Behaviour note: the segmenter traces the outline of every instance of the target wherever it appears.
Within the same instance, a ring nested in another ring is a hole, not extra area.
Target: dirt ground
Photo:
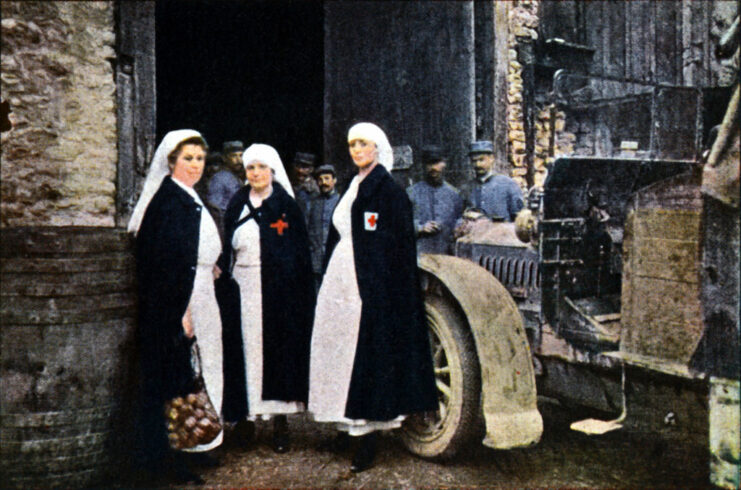
[[[569,430],[568,424],[575,416],[551,405],[544,405],[540,408],[544,416],[545,429],[542,440],[535,446],[520,450],[495,451],[476,443],[465,453],[446,463],[437,463],[423,460],[407,452],[395,433],[384,433],[379,442],[379,451],[374,467],[356,475],[349,471],[350,451],[340,454],[321,448],[322,442],[329,440],[333,433],[330,428],[309,421],[303,415],[290,418],[293,439],[292,450],[286,454],[276,454],[270,449],[271,427],[269,423],[258,424],[256,440],[245,450],[226,443],[220,450],[221,466],[200,471],[209,488],[445,488],[476,487],[523,488],[546,487],[633,488],[708,488],[707,452],[702,448],[690,448],[646,437],[617,432],[597,437],[590,437]]]

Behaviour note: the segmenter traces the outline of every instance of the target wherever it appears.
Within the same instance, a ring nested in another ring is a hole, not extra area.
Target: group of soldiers
[[[459,190],[446,181],[444,176],[448,158],[440,146],[430,145],[421,148],[420,159],[424,169],[424,179],[409,187],[407,192],[414,207],[414,218],[418,253],[451,254],[454,240],[466,232],[466,217],[484,216],[494,220],[513,221],[523,206],[522,191],[515,181],[507,176],[494,173],[494,147],[492,141],[474,141],[470,146],[468,156],[476,177]],[[340,198],[336,188],[337,176],[335,169],[331,164],[316,165],[316,154],[297,152],[292,162],[290,177],[296,200],[306,219],[315,278],[320,280],[325,244],[329,230],[333,211]],[[243,185],[245,178],[241,157],[244,147],[242,141],[226,141],[221,151],[209,154],[205,175],[197,188],[214,215],[223,239],[222,219],[231,196]]]
[[[465,218],[483,216],[494,220],[513,221],[524,205],[522,191],[515,181],[507,176],[494,174],[494,147],[491,141],[474,141],[470,146],[468,155],[475,174],[474,180],[466,184],[460,191],[444,180],[447,157],[439,146],[427,146],[421,149],[421,160],[424,167],[424,179],[408,188],[408,194],[414,206],[414,218],[417,237],[417,245],[418,253],[432,253],[445,254],[452,253],[452,245],[456,239],[466,232]]]

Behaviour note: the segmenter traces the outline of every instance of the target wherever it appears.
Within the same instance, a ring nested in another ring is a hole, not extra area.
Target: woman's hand
[[[217,266],[219,265],[214,265],[213,270],[213,272],[214,280],[219,279],[222,273],[222,270]]]
[[[186,337],[191,338],[194,336],[194,333],[192,321],[192,317],[190,305],[189,305],[182,319],[183,330],[184,330]]]

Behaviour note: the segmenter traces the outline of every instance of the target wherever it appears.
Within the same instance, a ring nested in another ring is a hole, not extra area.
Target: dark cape
[[[297,401],[307,402],[308,395],[309,354],[315,302],[313,279],[307,232],[304,219],[297,203],[279,184],[274,182],[272,194],[251,213],[260,229],[263,348],[263,375],[262,398],[266,400]],[[241,212],[249,202],[250,186],[245,186],[232,197],[225,214],[225,245],[218,264],[224,273],[231,274],[233,255],[232,240]],[[231,393],[225,393],[225,402],[233,407],[247,402],[246,397],[235,400]],[[224,354],[231,357],[244,354],[234,348]],[[244,379],[244,373],[225,372],[225,379],[231,376],[240,376]],[[241,324],[224,326],[230,330],[237,329],[241,332]],[[237,359],[225,359],[225,364],[236,365]],[[232,321],[242,318],[238,312],[230,315]],[[247,290],[241,294],[251,294]]]
[[[140,372],[140,416],[138,440],[141,459],[145,461],[159,460],[168,448],[164,415],[165,400],[188,393],[191,389],[194,375],[190,359],[191,339],[186,338],[182,324],[182,318],[187,308],[193,288],[196,270],[202,207],[168,176],[163,181],[147,208],[137,235],[135,249],[139,304],[137,338]]]
[[[348,418],[381,421],[394,419],[399,415],[438,409],[438,401],[431,354],[418,273],[411,203],[405,191],[397,185],[384,167],[378,164],[360,183],[357,196],[351,208],[352,234],[356,274],[362,305],[357,346],[345,414]],[[332,225],[328,238],[325,267],[339,239],[338,231]],[[375,230],[366,229],[366,213],[376,213],[377,221]]]

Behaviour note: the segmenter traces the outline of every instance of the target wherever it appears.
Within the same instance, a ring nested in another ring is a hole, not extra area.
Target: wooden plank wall
[[[576,0],[560,1],[544,0],[541,5],[541,23],[540,32],[543,39],[560,38],[570,42],[587,45],[595,49],[591,71],[591,75],[611,77],[651,84],[666,84],[680,86],[713,87],[719,83],[718,68],[712,53],[718,34],[719,14],[728,17],[727,12],[733,10],[733,2],[722,0],[705,1],[685,0],[610,0],[606,1]]]
[[[139,192],[155,148],[156,102],[155,61],[155,1],[144,1],[140,2],[116,2],[116,56],[115,61],[117,96],[118,150],[117,179],[116,226],[122,227],[126,226],[138,198]]]
[[[474,2],[392,2],[358,1],[358,2],[325,2],[325,45],[324,161],[336,165],[341,186],[347,183],[354,172],[347,148],[346,133],[352,124],[359,121],[375,122],[384,129],[392,145],[410,145],[417,161],[420,148],[426,144],[440,144],[449,154],[447,178],[457,184],[465,179],[470,171],[467,156],[468,144],[475,138],[475,87]],[[415,162],[413,173],[416,180],[421,174],[421,165]]]

